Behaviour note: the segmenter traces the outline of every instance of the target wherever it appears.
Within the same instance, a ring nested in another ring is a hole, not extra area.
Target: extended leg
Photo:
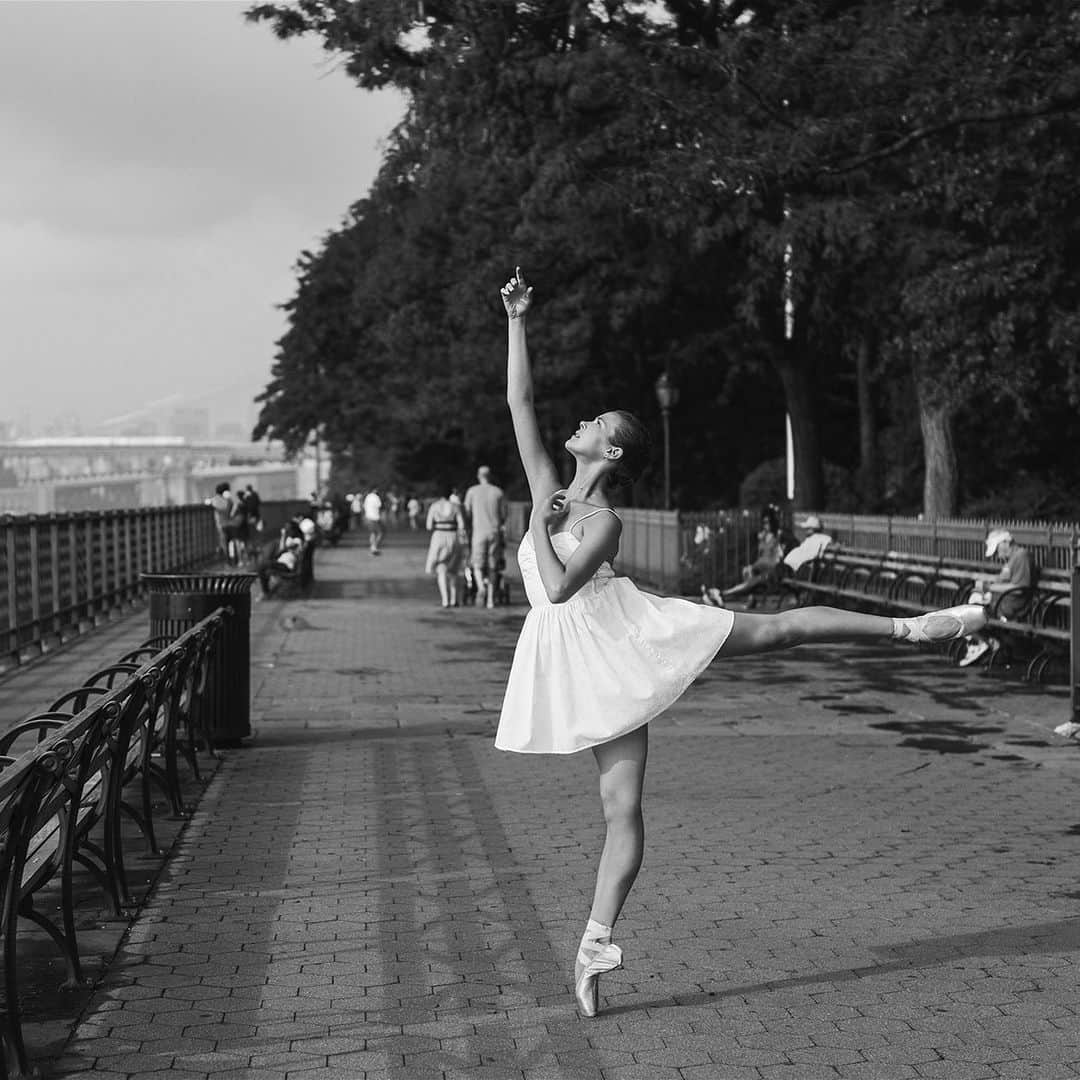
[[[979,629],[985,622],[985,609],[975,605],[967,605],[912,618],[892,618],[821,606],[801,608],[772,614],[749,614],[735,611],[732,630],[719,655],[728,657],[774,651],[808,643],[887,640],[891,638],[906,639],[913,642],[950,640]]]

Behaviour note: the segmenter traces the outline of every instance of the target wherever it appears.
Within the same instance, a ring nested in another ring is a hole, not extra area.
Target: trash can
[[[230,610],[218,638],[208,691],[209,713],[208,735],[215,746],[237,746],[243,737],[250,735],[250,642],[251,588],[258,575],[251,573],[144,573],[139,574],[149,595],[151,637],[165,636],[176,638],[223,606]]]

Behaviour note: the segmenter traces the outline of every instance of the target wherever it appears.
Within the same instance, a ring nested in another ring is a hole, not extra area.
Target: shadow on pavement
[[[884,962],[860,967],[816,972],[812,974],[729,987],[712,991],[685,994],[609,1008],[604,1011],[605,1017],[663,1008],[704,1006],[726,998],[743,997],[796,987],[840,983],[914,969],[923,969],[958,960],[1080,951],[1080,916],[1069,919],[931,938],[895,945],[870,946],[871,951],[883,957]]]

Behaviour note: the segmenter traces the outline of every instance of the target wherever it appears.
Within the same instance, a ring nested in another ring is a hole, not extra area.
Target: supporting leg
[[[644,828],[641,806],[648,738],[647,724],[634,731],[595,748],[594,752],[600,771],[600,791],[606,826],[605,841],[599,863],[591,913],[579,947],[575,967],[575,996],[579,1011],[586,1017],[596,1016],[599,1006],[599,975],[622,966],[622,951],[612,940],[613,928],[640,868],[644,845]]]
[[[648,727],[644,724],[636,730],[594,748],[594,755],[600,771],[600,793],[606,827],[605,840],[599,863],[590,918],[606,926],[614,926],[640,868],[644,849],[644,825],[641,805],[648,746]]]

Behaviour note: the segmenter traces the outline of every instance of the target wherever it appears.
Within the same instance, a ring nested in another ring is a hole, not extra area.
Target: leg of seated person
[[[263,596],[270,594],[270,580],[275,560],[279,551],[278,541],[268,541],[260,547],[256,563],[255,571],[258,576]]]
[[[752,575],[740,584],[722,591],[722,596],[726,599],[736,598],[748,594],[766,583],[767,579],[767,575]]]

